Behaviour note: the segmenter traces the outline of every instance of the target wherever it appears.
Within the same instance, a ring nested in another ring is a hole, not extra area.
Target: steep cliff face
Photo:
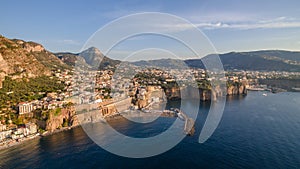
[[[245,85],[239,85],[235,86],[229,86],[227,89],[227,95],[243,95],[247,94],[247,90]]]
[[[180,87],[182,88],[177,87],[173,87],[171,88],[167,88],[164,90],[166,95],[167,99],[171,100],[184,99],[199,99],[204,101],[206,100],[210,100],[211,96],[211,91],[209,90],[204,90],[191,87]]]
[[[70,108],[61,109],[61,111],[57,112],[58,111],[54,112],[54,111],[50,113],[49,119],[46,122],[45,130],[52,132],[57,129],[63,127],[67,127],[75,125],[77,125],[75,119],[75,111],[74,107],[70,107]]]
[[[212,90],[202,89],[198,89],[190,87],[181,88],[177,87],[173,87],[169,89],[165,89],[166,95],[169,100],[180,99],[186,99],[190,98],[195,99],[199,99],[202,101],[216,100],[219,97],[225,96],[226,94],[226,93],[223,93],[220,87],[221,86],[217,86]],[[247,93],[246,85],[244,84],[240,84],[238,85],[234,85],[227,87],[227,96],[228,95],[246,95]]]
[[[147,100],[138,100],[137,103],[138,108],[141,109],[146,107],[147,105]]]
[[[202,101],[206,101],[211,100],[212,96],[212,94],[211,90],[201,90],[200,88],[200,100]]]
[[[178,87],[173,87],[171,88],[166,88],[164,89],[166,97],[170,100],[176,100],[181,98],[181,91],[180,93],[181,89]]]

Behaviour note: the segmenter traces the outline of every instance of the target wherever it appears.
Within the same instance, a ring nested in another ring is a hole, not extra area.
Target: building
[[[13,130],[7,130],[5,131],[1,131],[0,134],[0,141],[4,141],[3,140],[11,137],[12,131]]]
[[[1,121],[0,123],[0,132],[3,131],[5,131],[7,128],[5,124],[1,124]]]
[[[29,113],[34,110],[34,107],[32,103],[23,102],[19,103],[18,108],[18,110],[20,115]]]
[[[30,135],[38,133],[37,132],[37,125],[34,123],[27,123],[25,124],[26,130],[25,136],[26,135]]]

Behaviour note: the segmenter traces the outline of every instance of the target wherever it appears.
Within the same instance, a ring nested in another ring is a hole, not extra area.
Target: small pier
[[[195,127],[194,126],[195,122],[194,119],[190,118],[182,111],[178,109],[174,109],[174,110],[177,114],[179,118],[185,121],[184,130],[185,134],[191,136],[193,135],[195,131]]]

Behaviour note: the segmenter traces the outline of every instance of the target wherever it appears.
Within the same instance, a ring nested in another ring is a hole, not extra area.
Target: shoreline
[[[38,134],[29,137],[25,137],[21,140],[17,141],[15,140],[6,140],[10,142],[6,143],[0,143],[0,151],[16,146],[20,145],[34,139],[38,139],[52,135],[62,132],[70,130],[74,128],[81,127],[81,123],[77,125],[68,127],[65,127],[60,129],[56,129],[56,130],[52,132],[47,132],[42,134],[36,133]],[[121,112],[117,114],[114,114],[106,117],[103,119],[107,120],[105,121],[116,120],[123,117]],[[160,117],[166,117],[168,118],[173,117],[177,117],[177,113],[176,115],[172,113],[171,114],[167,113],[162,113],[161,112]],[[150,116],[155,114],[158,112],[144,112],[139,114],[140,115],[148,115]],[[253,93],[259,92],[257,93],[262,92],[260,93],[266,92],[273,93],[269,91],[261,91],[251,90],[248,92],[255,92]],[[282,93],[291,93],[288,91],[286,92],[279,92]],[[290,92],[293,93],[300,93],[298,92]]]
[[[54,130],[56,131],[50,132],[46,132],[45,134],[45,131],[42,135],[41,133],[41,137],[44,137],[59,133],[61,132],[70,130],[74,128],[80,127],[81,125],[80,124],[78,125],[67,127],[66,127],[59,129]]]
[[[10,142],[6,143],[0,143],[0,151],[13,147],[23,144],[31,140],[36,139],[41,139],[41,138],[56,134],[62,132],[70,130],[74,128],[80,127],[82,125],[77,125],[75,126],[67,127],[60,129],[58,129],[52,132],[47,132],[42,134],[36,133],[38,134],[29,137],[25,137],[21,140],[18,141],[10,139],[11,140],[6,140]]]
[[[27,142],[28,141],[35,139],[40,139],[42,136],[39,134],[31,137],[25,137],[24,140],[19,141],[13,140],[12,140],[7,144],[3,143],[3,145],[0,145],[0,151],[13,147],[20,145]]]

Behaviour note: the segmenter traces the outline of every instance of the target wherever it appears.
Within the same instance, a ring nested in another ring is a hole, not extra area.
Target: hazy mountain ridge
[[[181,68],[183,68],[187,67],[186,62],[185,64],[184,60],[172,59],[168,58],[170,59],[166,59],[150,60],[144,60],[132,62],[129,62],[137,66],[147,66],[164,67]]]
[[[219,55],[222,62],[226,70],[238,69],[243,70],[249,70],[272,71],[300,71],[300,52],[295,52],[279,50],[267,50],[263,51],[243,52],[233,52]],[[290,62],[294,60],[294,63]]]
[[[232,52],[223,54],[219,54],[220,58],[225,70],[232,70],[236,69],[241,70],[246,70],[269,71],[300,71],[300,52],[295,52],[279,50],[265,50],[261,51],[241,52]],[[205,68],[201,60],[201,59],[189,59],[184,61],[175,59],[157,59],[159,60],[140,61],[132,62],[132,64],[139,66],[143,65],[148,66],[153,65],[151,66],[163,67],[161,66],[168,67],[174,67],[172,68],[179,66],[175,63],[180,63],[180,65],[186,65],[190,67],[199,68]],[[206,55],[203,59],[208,59],[211,55]],[[184,62],[185,64],[181,63]]]

